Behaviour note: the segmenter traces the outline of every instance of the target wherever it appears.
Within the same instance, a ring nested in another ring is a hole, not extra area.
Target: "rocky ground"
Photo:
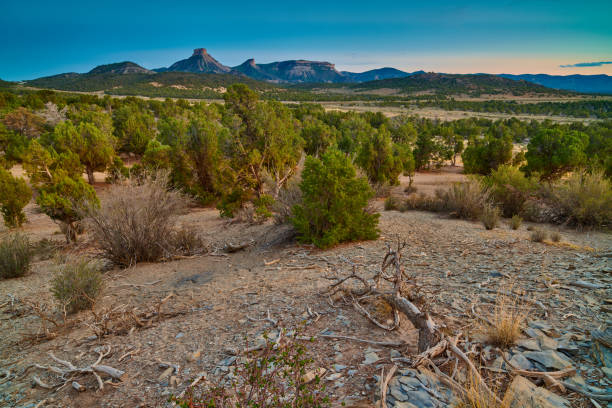
[[[181,393],[194,378],[223,379],[235,364],[231,351],[254,343],[265,331],[274,337],[280,328],[298,329],[303,337],[316,336],[308,346],[317,366],[325,369],[323,377],[335,406],[373,406],[380,397],[380,373],[397,364],[398,370],[389,384],[386,404],[390,407],[444,407],[457,398],[427,370],[413,370],[404,360],[416,354],[417,332],[406,319],[391,333],[376,327],[349,305],[321,294],[331,283],[325,276],[350,273],[354,265],[358,273],[368,277],[379,269],[388,243],[402,238],[409,242],[403,253],[403,267],[416,281],[417,305],[429,311],[435,321],[445,324],[449,333],[463,333],[464,346],[490,373],[487,380],[498,385],[501,396],[508,387],[508,401],[516,396],[512,406],[607,406],[604,399],[589,399],[572,390],[547,389],[518,375],[511,383],[507,365],[492,347],[482,346],[481,318],[490,311],[500,289],[521,292],[530,317],[522,339],[506,354],[511,363],[524,370],[547,371],[576,367],[577,374],[564,380],[586,393],[611,395],[610,324],[612,314],[612,234],[561,229],[561,242],[531,243],[526,224],[516,231],[504,225],[489,232],[479,223],[450,219],[426,212],[382,212],[380,223],[381,237],[375,241],[345,244],[324,252],[290,241],[285,226],[230,224],[211,209],[195,209],[179,221],[197,228],[211,245],[209,254],[154,264],[140,264],[127,269],[112,269],[105,273],[106,289],[94,312],[82,312],[64,329],[46,321],[47,333],[42,332],[40,315],[31,306],[33,302],[59,319],[48,290],[55,259],[39,260],[27,277],[0,282],[0,405],[12,407],[115,407],[164,406],[169,395]],[[77,392],[69,383],[58,391],[41,388],[40,383],[53,387],[62,383],[56,374],[31,366],[55,364],[48,353],[84,368],[109,349],[102,363],[125,372],[122,381],[108,380],[101,392],[93,375],[85,374],[75,377],[87,391]],[[32,213],[25,230],[39,238],[60,239],[49,220]],[[139,317],[141,324],[116,324],[102,329],[105,315],[120,314],[128,310]],[[378,341],[407,342],[407,347],[390,348],[316,335],[323,333]],[[60,252],[96,255],[93,243],[87,241]],[[224,253],[224,244],[253,241],[253,245],[234,253]],[[529,389],[530,402],[516,400]],[[454,359],[443,369],[451,375]],[[385,310],[371,309],[385,319]]]

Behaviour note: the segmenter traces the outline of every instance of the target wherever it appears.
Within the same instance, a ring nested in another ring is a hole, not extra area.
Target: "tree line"
[[[293,221],[305,240],[327,246],[347,237],[363,238],[375,235],[376,217],[364,210],[373,193],[370,186],[397,185],[402,174],[411,178],[416,170],[431,169],[463,159],[466,172],[487,174],[504,164],[520,165],[525,172],[548,180],[578,167],[602,168],[612,175],[612,120],[588,125],[577,123],[567,125],[511,119],[494,121],[470,118],[449,122],[406,116],[389,118],[381,113],[325,111],[322,106],[308,103],[289,105],[261,98],[261,94],[242,84],[234,84],[224,93],[224,104],[167,100],[161,101],[128,97],[122,99],[89,95],[71,95],[45,91],[24,94],[0,93],[0,186],[0,203],[6,223],[12,227],[24,221],[22,209],[32,196],[31,188],[42,211],[63,225],[68,239],[75,239],[81,214],[79,207],[84,201],[94,206],[98,201],[94,188],[94,172],[105,172],[107,182],[115,182],[127,176],[162,170],[168,173],[171,184],[204,205],[216,205],[222,216],[232,217],[246,206],[252,207],[256,217],[264,219],[273,215],[275,203],[301,171],[303,200],[293,213]],[[11,176],[8,169],[20,162],[29,177],[29,184],[22,179]],[[138,163],[128,168],[119,156],[137,158]],[[352,211],[340,218],[338,211]],[[525,149],[515,149],[521,143]]]

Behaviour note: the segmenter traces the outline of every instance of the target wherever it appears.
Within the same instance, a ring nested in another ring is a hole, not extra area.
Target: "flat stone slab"
[[[546,350],[538,352],[534,351],[524,352],[523,355],[528,359],[536,362],[541,364],[548,369],[561,370],[568,367],[573,366],[573,362],[568,358],[562,354],[552,350]]]
[[[505,407],[512,408],[571,408],[570,403],[564,398],[553,393],[542,387],[538,387],[522,376],[516,376],[506,392],[503,402]]]

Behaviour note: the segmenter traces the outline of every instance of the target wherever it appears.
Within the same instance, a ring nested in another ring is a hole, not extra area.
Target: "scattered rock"
[[[528,359],[539,363],[548,369],[561,370],[568,367],[573,365],[573,362],[563,355],[552,350],[547,350],[539,352],[531,351],[522,354]]]
[[[542,387],[538,387],[522,376],[516,376],[506,392],[503,402],[505,407],[514,408],[570,408],[571,406],[567,400],[553,393]]]
[[[368,365],[372,364],[376,362],[380,359],[378,355],[374,352],[370,352],[365,354],[365,358],[362,364]]]

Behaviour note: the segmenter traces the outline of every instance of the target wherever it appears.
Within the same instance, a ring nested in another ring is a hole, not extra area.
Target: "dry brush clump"
[[[20,234],[15,234],[4,237],[0,242],[0,279],[6,279],[20,277],[25,275],[29,271],[31,262],[33,257],[33,251],[27,236]]]
[[[492,344],[503,348],[507,348],[513,345],[519,338],[523,327],[527,318],[527,308],[522,302],[520,297],[512,295],[512,291],[513,285],[509,285],[510,287],[508,291],[500,290],[497,295],[496,301],[492,311],[489,314],[484,331],[487,337],[487,341]]]
[[[492,205],[485,205],[482,211],[481,217],[480,218],[484,225],[487,230],[491,230],[497,227],[499,223],[500,215],[500,209]]]
[[[547,239],[548,238],[548,234],[545,230],[538,228],[534,228],[531,233],[530,237],[531,241],[540,243]]]
[[[479,181],[472,179],[462,183],[454,183],[448,190],[436,190],[436,196],[440,201],[442,210],[449,213],[457,218],[474,220],[479,218],[482,214],[485,207],[491,200],[488,192]]]
[[[510,220],[510,227],[514,230],[518,230],[522,224],[523,218],[518,215],[513,215],[511,219]]]
[[[116,184],[110,187],[100,206],[89,211],[89,223],[94,238],[102,250],[105,257],[120,266],[129,266],[138,262],[155,261],[170,257],[183,249],[194,252],[194,246],[201,245],[197,236],[193,231],[176,232],[175,227],[178,216],[186,211],[189,202],[179,191],[168,188],[167,177],[162,173],[138,181],[128,180],[122,184]]]
[[[74,259],[65,264],[60,266],[58,271],[51,282],[51,290],[53,295],[60,304],[60,308],[68,313],[75,313],[79,311],[92,308],[103,288],[103,283],[100,264],[84,259]]]
[[[550,221],[584,227],[610,227],[612,223],[612,182],[602,172],[584,173],[574,173],[568,178],[543,189],[542,195],[546,204],[550,207],[552,214]]]

